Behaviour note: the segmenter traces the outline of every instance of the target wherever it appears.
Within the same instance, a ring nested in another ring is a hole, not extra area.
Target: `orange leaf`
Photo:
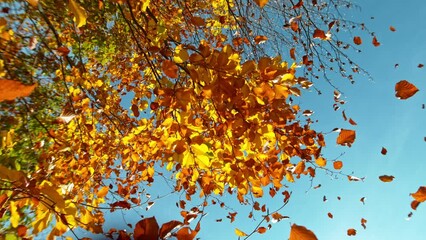
[[[366,225],[365,225],[367,222],[367,220],[363,218],[361,218],[361,224],[364,229],[366,229]]]
[[[345,145],[350,146],[355,140],[356,136],[356,132],[353,130],[341,129],[341,130],[337,139],[337,144],[345,146]]]
[[[386,175],[381,175],[383,176],[379,176],[379,179],[384,182],[392,182],[394,178],[394,176]]]
[[[391,26],[389,27],[390,31],[395,32],[396,31],[395,27]]]
[[[356,37],[355,36],[353,40],[356,45],[361,45],[362,44],[362,40],[361,37],[357,36]]]
[[[313,38],[319,38],[323,40],[327,39],[327,37],[324,31],[319,29],[315,29],[313,36]]]
[[[108,186],[105,186],[103,187],[99,190],[97,194],[98,198],[102,198],[106,196],[108,194],[109,188]]]
[[[343,163],[340,161],[335,161],[334,163],[333,161],[333,166],[336,170],[340,170],[343,166]]]
[[[314,233],[310,230],[303,226],[299,226],[299,225],[294,224],[291,226],[290,237],[289,235],[289,240],[317,240],[317,238]]]
[[[24,237],[26,236],[27,228],[27,227],[23,225],[19,225],[16,230],[17,232],[18,237]]]
[[[332,219],[333,218],[333,214],[329,212],[327,215],[328,215],[328,217]]]
[[[259,227],[257,230],[258,233],[262,234],[266,232],[267,230],[267,228],[263,227]]]
[[[420,203],[419,201],[413,200],[411,203],[411,208],[414,210],[416,210],[418,206]]]
[[[374,35],[372,42],[372,44],[376,47],[380,46],[380,41],[379,43],[377,39]]]
[[[410,194],[415,200],[419,202],[423,202],[426,201],[426,186],[421,186],[417,191],[417,192]]]
[[[26,97],[30,95],[35,88],[37,84],[29,85],[25,85],[22,83],[18,81],[4,79],[0,79],[0,87],[1,85],[0,92],[0,102],[6,100],[13,100],[20,97]]]
[[[176,64],[169,60],[166,60],[162,62],[162,70],[164,73],[166,75],[171,78],[177,78],[178,76],[178,66]]]
[[[258,6],[262,8],[267,4],[269,0],[255,0],[255,2]]]
[[[159,234],[158,235],[159,227],[159,226],[154,216],[149,218],[146,218],[139,221],[136,225],[134,231],[134,239],[137,240],[158,240]]]
[[[357,125],[357,123],[351,118],[350,117],[349,122],[351,125]]]
[[[401,100],[407,99],[411,97],[419,91],[416,86],[405,80],[402,80],[395,85],[395,96],[399,99],[403,99]]]
[[[70,52],[70,51],[67,47],[63,46],[60,47],[56,49],[58,55],[61,56],[67,56]]]
[[[352,228],[351,228],[347,230],[347,235],[350,236],[355,236],[356,234],[356,230]]]
[[[163,224],[160,229],[159,231],[159,235],[160,239],[164,239],[166,235],[172,231],[172,230],[180,225],[182,225],[182,222],[174,220],[168,222]]]
[[[382,155],[386,155],[387,153],[387,149],[383,147],[382,148],[381,153]]]
[[[177,240],[193,240],[195,237],[197,233],[197,231],[192,231],[187,227],[180,229],[176,234],[176,236]]]
[[[258,44],[264,43],[268,38],[265,36],[256,36],[254,39],[255,43]]]

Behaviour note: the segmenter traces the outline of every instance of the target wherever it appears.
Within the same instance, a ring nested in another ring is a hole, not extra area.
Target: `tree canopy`
[[[173,185],[173,193],[183,194],[186,198],[178,203],[182,219],[174,219],[159,226],[155,218],[144,218],[134,226],[133,238],[138,239],[155,239],[162,238],[193,239],[202,228],[203,208],[215,201],[208,197],[234,196],[237,201],[263,213],[262,222],[280,221],[286,217],[280,213],[293,194],[284,186],[301,178],[314,179],[318,171],[332,171],[355,182],[363,179],[341,172],[343,161],[329,159],[320,152],[326,147],[325,134],[313,128],[312,109],[302,109],[294,99],[301,98],[307,89],[313,89],[320,94],[323,87],[334,88],[334,108],[337,112],[345,102],[334,84],[336,75],[353,83],[358,72],[368,77],[368,72],[349,57],[363,41],[379,47],[378,38],[362,23],[356,23],[344,18],[344,13],[357,6],[345,0],[279,1],[257,0],[252,1],[228,0],[197,1],[105,0],[92,1],[72,0],[62,1],[44,0],[10,1],[0,2],[0,125],[1,135],[0,164],[0,228],[8,238],[36,236],[45,229],[50,229],[49,240],[77,228],[126,240],[130,236],[124,231],[103,229],[105,210],[112,211],[146,205],[148,209],[154,202],[146,197],[150,185],[164,178]],[[354,129],[334,129],[338,134],[335,144],[351,147],[357,137]],[[395,85],[396,97],[406,100],[419,90],[406,80]],[[303,226],[292,224],[289,239],[316,239],[315,234]],[[283,204],[279,210],[269,210],[268,206],[260,206],[256,199],[266,195],[279,199]],[[414,209],[425,200],[425,186],[412,195]],[[236,236],[243,237],[265,233],[268,229],[259,225],[251,234],[235,229]],[[206,199],[201,206],[188,208],[184,205],[195,197]],[[393,176],[380,176],[383,182],[393,181]],[[343,111],[344,120],[356,125]],[[232,222],[236,213],[230,213],[228,217]],[[355,235],[354,231],[348,230],[348,235]],[[355,37],[347,37],[349,30]],[[189,225],[196,218],[197,224]]]

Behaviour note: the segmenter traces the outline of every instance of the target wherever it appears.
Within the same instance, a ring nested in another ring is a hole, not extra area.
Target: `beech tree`
[[[185,200],[179,202],[182,218],[159,225],[154,217],[143,219],[135,225],[132,235],[135,239],[165,239],[173,236],[179,239],[193,239],[202,228],[203,207],[213,203],[207,198],[213,196],[234,195],[236,200],[266,214],[262,221],[279,221],[284,218],[279,209],[272,211],[252,200],[267,195],[281,199],[284,208],[292,194],[282,188],[285,182],[294,182],[301,177],[314,178],[318,171],[335,171],[353,181],[362,180],[340,172],[344,162],[329,159],[320,152],[326,145],[323,133],[312,129],[311,110],[301,108],[292,101],[302,95],[305,89],[312,88],[320,93],[323,87],[334,87],[330,72],[336,72],[353,83],[355,73],[369,74],[350,59],[349,53],[357,51],[362,39],[357,36],[347,41],[346,31],[366,32],[372,36],[369,40],[375,47],[380,45],[375,35],[363,24],[344,19],[342,12],[352,10],[353,4],[344,0],[280,1],[256,0],[252,1],[226,0],[200,1],[100,0],[96,1],[10,0],[1,3],[0,26],[0,93],[1,109],[0,222],[5,236],[29,238],[50,227],[49,239],[77,228],[126,240],[129,236],[123,231],[103,229],[104,209],[112,211],[153,204],[141,195],[150,184],[164,177],[173,182],[174,191],[185,194]],[[315,234],[305,227],[294,224],[291,228],[290,239],[316,239]],[[339,129],[337,144],[351,146],[356,137],[355,130]],[[416,92],[408,82],[396,86],[401,98],[408,98]],[[185,205],[195,194],[206,199],[200,208],[186,209]],[[268,228],[258,226],[251,234],[235,229],[237,236],[248,237],[255,233],[264,234]],[[417,204],[425,200],[423,187],[413,195]],[[345,103],[335,88],[335,109]],[[199,219],[194,226],[188,225],[193,218]]]

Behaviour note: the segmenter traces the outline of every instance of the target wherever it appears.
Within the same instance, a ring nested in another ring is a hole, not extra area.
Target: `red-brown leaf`
[[[421,186],[417,191],[417,192],[411,194],[411,195],[415,200],[419,202],[423,202],[426,201],[426,186]]]
[[[353,40],[353,42],[357,45],[361,45],[362,44],[362,40],[361,37],[357,36],[355,36]]]
[[[303,226],[299,226],[299,225],[294,224],[291,226],[290,237],[289,235],[289,240],[317,240],[317,238],[314,233],[310,230]]]
[[[313,36],[313,38],[318,38],[323,39],[321,40],[327,39],[326,35],[324,31],[319,29],[315,29]]]
[[[374,35],[372,42],[372,44],[376,47],[380,46],[380,41],[379,43],[377,39]]]
[[[386,175],[381,175],[383,176],[379,176],[379,179],[383,182],[392,182],[394,178],[394,176]]]
[[[353,130],[341,129],[341,130],[337,139],[337,144],[345,146],[345,145],[350,146],[352,145],[355,140],[356,136],[356,132]]]
[[[352,228],[351,228],[347,230],[347,235],[350,236],[355,236],[356,234],[356,230]]]
[[[417,87],[409,82],[405,80],[402,80],[395,85],[395,96],[399,99],[405,100],[411,97],[419,91]]]
[[[162,62],[162,70],[166,76],[170,77],[171,78],[177,78],[178,76],[178,66],[173,62],[169,60],[166,60]]]
[[[387,149],[383,147],[382,148],[381,153],[382,155],[386,155],[387,153]]]
[[[420,203],[419,201],[413,200],[411,203],[411,208],[414,210],[416,210]]]
[[[391,26],[389,28],[390,31],[395,32],[396,31],[395,27]]]
[[[162,239],[176,227],[183,224],[181,223],[183,222],[173,220],[163,224],[160,229],[159,232],[159,237]]]
[[[134,239],[137,240],[158,240],[159,234],[159,226],[154,216],[149,218],[146,218],[139,221],[136,225],[134,231]]]

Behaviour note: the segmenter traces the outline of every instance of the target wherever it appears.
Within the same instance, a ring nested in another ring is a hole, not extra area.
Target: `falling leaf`
[[[381,175],[383,176],[379,176],[379,179],[383,182],[392,182],[394,178],[394,176],[386,175]]]
[[[361,45],[362,44],[362,40],[361,37],[357,36],[356,35],[353,39],[353,42],[357,45]]]
[[[106,196],[108,194],[109,188],[110,187],[105,186],[103,187],[99,190],[97,194],[98,198],[102,198]]]
[[[424,66],[424,64],[418,64],[417,68],[418,67],[419,68],[423,68]]]
[[[67,56],[70,52],[70,51],[67,47],[63,46],[61,46],[56,49],[57,55],[62,56]]]
[[[356,230],[352,228],[351,228],[347,230],[347,235],[350,236],[355,236],[356,234]]]
[[[296,60],[295,53],[295,48],[291,48],[290,51],[290,57],[294,60]]]
[[[323,167],[325,167],[327,162],[326,159],[322,158],[324,157],[320,157],[316,159],[315,162],[318,166]]]
[[[383,147],[382,148],[381,153],[382,155],[386,155],[387,153],[387,149]]]
[[[299,225],[294,224],[291,226],[290,237],[289,235],[289,240],[317,240],[317,238],[314,233],[310,230],[303,226],[299,226]]]
[[[339,170],[343,167],[343,165],[342,161],[334,161],[333,164],[334,169]]]
[[[410,207],[414,210],[416,210],[420,203],[419,201],[413,200],[410,205],[412,206]]]
[[[376,47],[380,46],[380,41],[379,43],[377,39],[374,35],[372,42],[372,44]]]
[[[411,97],[419,91],[416,86],[405,80],[402,80],[395,85],[395,96],[399,99],[405,100]]]
[[[417,191],[417,192],[410,194],[415,200],[419,202],[423,202],[426,201],[426,186],[421,186]]]
[[[327,197],[325,196],[323,196],[323,202],[327,202]]]
[[[395,27],[391,26],[389,28],[390,31],[395,32],[396,31]]]
[[[364,206],[365,204],[365,199],[367,198],[363,197],[359,200],[363,203]]]
[[[35,84],[29,85],[25,85],[21,82],[12,80],[0,79],[0,87],[1,85],[0,92],[0,102],[4,101],[5,100],[13,100],[20,97],[26,97],[30,95],[37,85]]]
[[[235,228],[235,234],[240,237],[247,236],[249,236],[247,234],[237,228]]]
[[[361,218],[361,225],[365,230],[366,228],[366,226],[367,220],[363,218]]]
[[[81,7],[78,3],[73,0],[69,0],[69,7],[70,11],[74,14],[77,27],[81,27],[85,25],[86,23],[87,16],[84,8]]]
[[[164,60],[162,64],[162,70],[168,77],[173,78],[177,78],[178,76],[178,66],[173,62],[169,60]]]
[[[341,129],[341,130],[337,139],[337,144],[345,146],[351,146],[355,140],[356,136],[356,132],[353,130]]]
[[[327,214],[329,218],[333,219],[331,218],[333,218],[333,214],[329,212],[327,213],[329,214]]]
[[[158,236],[159,226],[154,216],[149,218],[145,218],[141,220],[136,224],[133,235],[135,240],[137,239],[140,240],[142,239],[147,240],[158,240]]]
[[[297,9],[303,6],[304,2],[303,4],[303,0],[299,0],[299,1],[295,6],[294,4],[293,9]]]
[[[255,43],[257,44],[261,44],[265,42],[267,41],[265,40],[269,39],[265,36],[256,36],[254,39]]]
[[[267,4],[269,0],[255,0],[255,3],[261,8],[262,8]]]
[[[398,68],[399,66],[398,62],[397,64],[394,65],[395,68]]]

